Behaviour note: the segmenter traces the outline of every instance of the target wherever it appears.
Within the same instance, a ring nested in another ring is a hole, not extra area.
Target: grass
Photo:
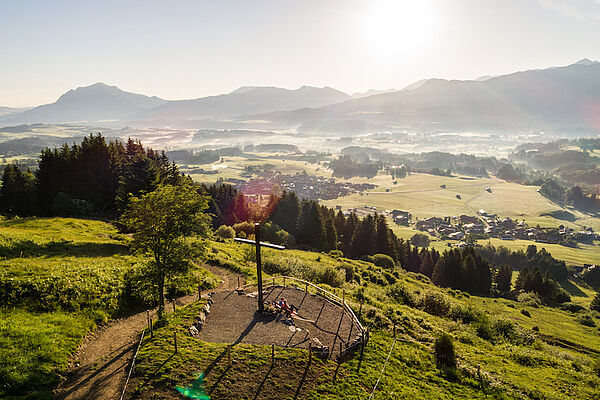
[[[585,326],[578,321],[579,314],[543,306],[532,308],[507,299],[475,296],[458,291],[435,287],[424,277],[418,274],[385,270],[366,262],[333,257],[327,254],[293,250],[265,251],[265,260],[278,255],[296,263],[301,262],[312,269],[338,268],[345,271],[350,265],[352,272],[343,284],[348,302],[358,310],[358,293],[363,289],[366,299],[361,319],[371,329],[372,337],[365,351],[360,373],[356,372],[359,362],[356,358],[340,367],[337,384],[332,382],[333,366],[328,363],[314,365],[314,373],[306,384],[303,399],[367,399],[378,377],[393,340],[392,327],[396,323],[398,339],[374,398],[421,398],[430,399],[453,398],[582,398],[594,398],[600,386],[600,379],[593,370],[600,351],[600,338],[597,327]],[[154,395],[168,399],[177,398],[173,389],[175,385],[186,385],[202,370],[207,371],[206,388],[213,390],[214,398],[253,398],[257,391],[257,380],[266,379],[260,398],[292,398],[306,355],[302,350],[277,349],[286,366],[278,364],[268,373],[270,348],[262,346],[236,345],[233,350],[234,365],[228,369],[223,360],[225,345],[199,342],[185,333],[200,306],[194,306],[181,312],[154,341],[148,340],[141,350],[137,396],[144,400]],[[418,306],[420,297],[426,293],[440,293],[455,307],[470,307],[489,321],[508,321],[504,325],[515,331],[514,337],[496,337],[485,341],[478,333],[478,322],[468,323],[431,315],[412,305],[397,303],[387,295],[388,278],[406,288]],[[458,356],[458,371],[439,370],[432,356],[432,344],[443,331],[453,336]],[[211,253],[252,277],[253,265],[245,262],[245,246],[234,243],[213,243]],[[170,341],[174,330],[185,337],[180,354],[173,356]],[[282,367],[297,379],[292,380],[280,371]],[[600,314],[593,317],[599,323]],[[528,310],[529,317],[520,310]]]
[[[295,160],[285,155],[281,157],[276,157],[276,153],[248,153],[248,156],[238,156],[224,157],[224,163],[218,162],[214,163],[187,165],[187,168],[182,168],[183,173],[190,169],[199,168],[211,171],[214,164],[218,166],[225,164],[226,168],[219,168],[217,174],[204,174],[192,173],[190,174],[195,181],[202,183],[210,184],[214,183],[221,178],[225,180],[230,179],[237,179],[248,180],[248,178],[242,176],[246,166],[268,166],[272,169],[280,172],[283,174],[295,174],[304,171],[312,175],[327,176],[331,176],[331,170],[326,169],[320,165],[300,160]]]
[[[566,398],[593,398],[600,387],[600,379],[592,370],[600,353],[599,328],[582,325],[579,316],[587,314],[600,325],[600,315],[585,311],[574,313],[544,306],[533,308],[508,299],[473,296],[457,291],[435,287],[423,275],[381,268],[367,262],[342,258],[333,255],[296,250],[265,250],[263,261],[273,263],[273,275],[279,275],[281,267],[288,274],[310,279],[339,295],[345,289],[347,301],[358,311],[359,292],[366,297],[361,318],[373,333],[358,374],[358,358],[341,365],[335,385],[332,378],[337,364],[315,360],[302,386],[300,398],[317,399],[368,398],[393,342],[392,326],[396,323],[398,339],[374,398]],[[126,245],[128,239],[118,235],[111,226],[97,221],[53,219],[3,221],[0,226],[4,242],[14,245],[30,239],[35,244],[22,256],[13,254],[0,262],[0,291],[11,306],[0,311],[0,397],[43,399],[51,397],[51,391],[85,333],[119,308],[124,278],[140,260],[114,250]],[[202,343],[188,335],[187,329],[204,303],[200,302],[178,309],[165,326],[156,330],[154,339],[145,339],[138,358],[138,380],[132,385],[138,398],[178,398],[173,386],[189,384],[200,371],[206,371],[206,388],[211,390],[214,398],[253,398],[259,391],[261,398],[293,398],[305,370],[308,354],[300,349],[277,349],[277,363],[270,369],[270,346],[236,345],[231,353],[235,361],[229,369],[223,356],[226,344]],[[440,293],[455,307],[471,307],[490,321],[507,320],[517,339],[498,338],[485,340],[478,335],[478,322],[468,323],[428,314],[419,307],[420,298],[427,293]],[[249,281],[255,280],[255,266],[250,260],[251,246],[230,242],[210,242],[207,256],[212,262],[247,276]],[[436,337],[446,331],[454,338],[459,364],[458,371],[443,371],[436,366],[431,349]],[[574,303],[586,306],[593,291],[575,282],[570,291],[582,293],[573,297]],[[387,294],[390,283],[404,287],[411,300],[395,300]],[[179,352],[173,355],[173,332],[177,332]],[[413,236],[411,230],[400,227],[400,233]]]
[[[83,337],[94,325],[93,319],[88,316],[61,312],[35,313],[13,309],[9,310],[0,310],[0,383],[0,398],[15,399],[52,399],[52,388],[60,381],[60,374],[66,370],[68,359],[79,346]]]
[[[139,274],[143,270],[144,258],[128,254],[128,237],[118,234],[113,226],[101,221],[60,218],[39,219],[30,218],[0,221],[0,230],[0,337],[0,398],[11,395],[15,398],[39,399],[52,398],[51,392],[59,380],[59,376],[67,367],[68,359],[78,347],[86,333],[96,325],[107,322],[109,318],[152,302],[148,295],[152,288],[138,285]],[[217,280],[207,271],[198,268],[188,277],[167,283],[173,293],[180,294],[194,290],[200,282],[212,288]]]

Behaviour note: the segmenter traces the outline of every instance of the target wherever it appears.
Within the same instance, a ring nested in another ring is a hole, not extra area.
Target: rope
[[[396,338],[395,336],[389,352],[386,359],[383,367],[380,373],[376,383],[369,397],[369,400],[371,400],[383,374],[387,366],[390,357],[396,342]]]
[[[145,328],[144,328],[141,335],[136,351],[132,359],[132,361],[126,381],[124,385],[123,390],[120,397],[120,400],[123,400],[132,372],[134,368],[136,358],[143,339],[144,337],[145,332]]]

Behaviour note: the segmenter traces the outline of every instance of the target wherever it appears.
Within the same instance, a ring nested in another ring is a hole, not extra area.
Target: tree
[[[420,247],[428,247],[430,243],[430,240],[428,236],[424,234],[420,233],[415,233],[411,238],[410,240],[412,245]]]
[[[452,337],[446,333],[443,333],[436,341],[434,347],[434,352],[437,363],[439,367],[444,368],[456,368],[456,356],[455,349]]]
[[[503,264],[499,269],[496,278],[496,287],[498,291],[503,292],[508,292],[511,290],[512,278],[512,268],[507,264]]]
[[[2,178],[2,186],[0,190],[0,207],[2,211],[12,215],[27,216],[35,213],[35,192],[34,175],[27,169],[24,173],[16,164],[9,164],[5,166]]]
[[[208,236],[210,219],[203,211],[207,208],[208,202],[207,198],[198,194],[197,189],[191,185],[175,186],[166,185],[159,187],[154,191],[139,197],[132,197],[120,221],[126,228],[133,232],[132,248],[140,253],[149,255],[153,259],[148,264],[150,278],[156,286],[159,308],[159,318],[163,316],[164,310],[164,293],[165,279],[187,271],[191,264],[192,259],[199,254],[203,247],[200,241],[190,243],[191,235],[197,235],[201,238]]]

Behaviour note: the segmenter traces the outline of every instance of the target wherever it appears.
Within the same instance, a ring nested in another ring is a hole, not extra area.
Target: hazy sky
[[[26,106],[52,102],[67,90],[101,81],[130,91],[172,99],[194,98],[232,91],[241,85],[266,85],[294,88],[304,85],[331,86],[350,93],[370,89],[401,88],[419,79],[432,77],[466,79],[512,72],[518,70],[570,64],[582,58],[600,59],[600,0],[200,0],[149,0],[55,1],[0,0],[0,106]]]

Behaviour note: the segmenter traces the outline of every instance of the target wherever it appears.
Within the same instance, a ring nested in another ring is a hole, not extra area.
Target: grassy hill
[[[298,349],[277,349],[275,366],[270,366],[271,346],[236,345],[232,352],[234,363],[228,369],[224,355],[226,344],[202,343],[186,334],[187,329],[203,303],[196,303],[178,309],[167,325],[156,330],[154,339],[145,339],[139,352],[136,378],[131,387],[134,397],[176,399],[175,385],[188,385],[200,371],[206,372],[206,387],[216,399],[265,398],[297,398],[320,399],[369,398],[389,352],[391,357],[373,398],[528,398],[533,399],[594,398],[600,389],[600,314],[585,309],[573,312],[547,307],[525,300],[518,302],[501,298],[481,297],[454,290],[438,288],[422,275],[406,272],[399,268],[385,269],[365,261],[345,259],[334,255],[295,250],[266,251],[264,257],[266,277],[284,274],[307,279],[339,294],[345,289],[347,301],[358,311],[360,296],[366,299],[360,317],[372,334],[358,372],[358,357],[340,366],[334,383],[335,362],[314,359],[305,375],[308,353]],[[144,302],[143,290],[132,290],[138,268],[144,260],[127,253],[128,239],[105,222],[57,218],[1,221],[0,294],[3,306],[0,312],[0,398],[37,399],[52,398],[51,392],[86,333],[97,324]],[[238,244],[211,242],[205,262],[224,267],[254,278],[251,247]],[[444,331],[452,336],[458,358],[458,370],[439,369],[432,351],[435,341]],[[172,284],[173,290],[186,291],[186,283],[197,282],[189,277]],[[172,330],[178,331],[179,353],[173,355]],[[207,279],[207,273],[196,270],[195,279]],[[395,326],[397,340],[390,354]]]
[[[129,255],[128,237],[118,234],[115,228],[109,224],[99,221],[64,218],[46,219],[19,219],[0,221],[0,228],[0,327],[0,398],[51,398],[51,391],[67,367],[68,358],[76,351],[87,332],[95,326],[106,322],[112,317],[128,312],[133,308],[149,305],[148,289],[135,284],[144,258]],[[188,286],[194,286],[209,273],[205,272],[182,284],[177,282],[171,283],[173,293],[186,291]]]
[[[146,339],[140,351],[134,398],[178,398],[173,388],[177,385],[187,386],[201,370],[206,373],[205,387],[216,399],[265,398],[293,398],[299,389],[299,398],[324,399],[368,398],[393,343],[393,328],[395,323],[397,340],[374,398],[522,398],[539,399],[594,398],[600,387],[600,339],[598,327],[600,315],[586,310],[574,313],[526,302],[521,303],[501,298],[479,297],[455,290],[438,288],[422,275],[405,272],[399,269],[387,270],[366,262],[339,258],[331,255],[294,250],[280,252],[266,251],[264,260],[267,277],[284,273],[304,278],[311,277],[329,290],[340,292],[345,288],[347,300],[358,310],[358,297],[364,293],[366,299],[361,318],[373,333],[358,372],[358,358],[341,365],[335,383],[333,379],[336,363],[316,361],[302,381],[308,355],[302,350],[277,350],[278,360],[270,369],[270,346],[236,345],[233,350],[234,364],[228,368],[224,357],[226,344],[209,344],[200,342],[186,334],[186,329],[193,321],[199,306],[189,306],[179,311],[166,326],[158,330],[154,340]],[[249,252],[241,245],[230,243],[213,243],[208,261],[251,275],[253,271]],[[444,331],[454,338],[459,366],[456,372],[437,368],[432,348],[436,339]],[[180,332],[179,354],[173,354],[172,330]],[[337,271],[339,279],[329,279],[329,284],[324,283],[325,270]],[[589,315],[595,326],[586,326],[584,315]]]

